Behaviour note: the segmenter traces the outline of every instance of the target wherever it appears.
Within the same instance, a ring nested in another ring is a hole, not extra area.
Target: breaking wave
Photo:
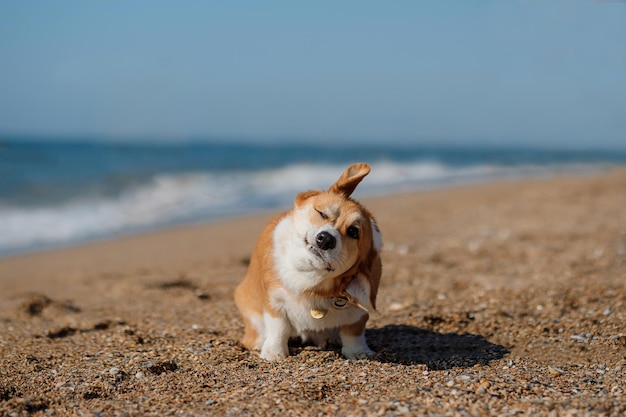
[[[289,206],[298,191],[326,188],[335,181],[345,168],[345,164],[311,164],[301,163],[280,168],[251,171],[194,172],[173,174],[157,174],[138,184],[134,182],[120,188],[113,196],[80,197],[54,204],[34,206],[0,206],[0,254],[8,254],[130,234],[175,225],[235,216],[263,210]],[[357,198],[428,188],[514,177],[544,175],[560,171],[581,171],[598,165],[529,165],[507,166],[490,165],[454,166],[441,163],[420,161],[411,163],[381,162],[372,164],[372,174],[360,185],[355,194]]]

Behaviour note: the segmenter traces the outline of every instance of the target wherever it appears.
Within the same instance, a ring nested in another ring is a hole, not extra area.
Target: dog
[[[374,354],[367,344],[364,333],[369,314],[375,311],[377,294],[382,270],[381,257],[382,237],[375,220],[371,213],[359,203],[351,198],[353,191],[370,170],[368,164],[358,163],[347,168],[336,182],[327,191],[308,191],[299,193],[292,208],[271,220],[263,230],[253,251],[246,276],[235,290],[235,301],[246,325],[242,345],[251,350],[260,350],[261,359],[276,361],[289,356],[288,343],[290,338],[300,337],[302,342],[323,346],[330,342],[342,342],[341,354],[348,359],[364,359]]]

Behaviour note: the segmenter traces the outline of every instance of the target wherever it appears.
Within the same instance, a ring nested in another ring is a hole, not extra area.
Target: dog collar
[[[345,297],[340,296],[332,298],[332,306],[336,309],[343,309],[349,306],[349,300]],[[310,309],[310,315],[315,319],[321,319],[325,317],[328,313],[328,309]]]

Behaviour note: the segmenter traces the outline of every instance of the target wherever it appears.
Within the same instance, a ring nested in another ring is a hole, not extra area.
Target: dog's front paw
[[[341,354],[348,359],[365,359],[375,354],[376,353],[370,349],[366,342],[365,337],[363,333],[357,336],[345,333],[341,334],[342,347]]]
[[[342,350],[342,355],[348,359],[358,360],[361,359],[366,359],[376,354],[366,344],[365,346],[343,347]]]
[[[284,359],[288,356],[283,353],[284,352],[264,352],[262,351],[260,355],[261,358],[267,361],[274,362]]]
[[[286,347],[277,346],[269,345],[266,343],[261,350],[260,357],[265,360],[270,361],[277,361],[286,358],[288,355],[288,348]]]

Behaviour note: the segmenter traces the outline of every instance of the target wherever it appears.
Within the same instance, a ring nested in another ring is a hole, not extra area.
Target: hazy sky
[[[330,141],[349,140],[452,143],[545,144],[570,147],[597,145],[626,147],[626,2],[620,0],[448,1],[188,1],[8,1],[0,2],[0,134],[85,135],[117,139],[218,139]]]

